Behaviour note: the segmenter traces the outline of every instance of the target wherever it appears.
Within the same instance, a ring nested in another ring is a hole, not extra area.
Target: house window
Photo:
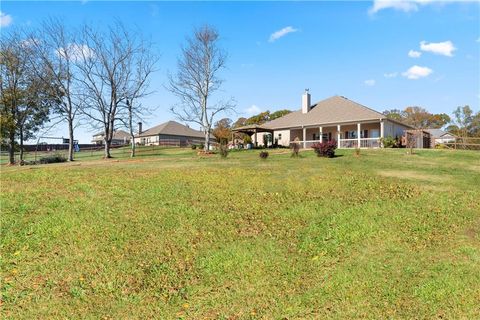
[[[361,138],[368,138],[368,130],[362,130],[361,133]]]
[[[355,131],[345,131],[345,139],[353,139],[357,138],[357,132]]]
[[[371,138],[379,138],[380,134],[379,135],[379,130],[377,129],[372,129],[371,132]]]
[[[278,140],[281,140],[282,139],[282,135],[280,132],[278,135]]]

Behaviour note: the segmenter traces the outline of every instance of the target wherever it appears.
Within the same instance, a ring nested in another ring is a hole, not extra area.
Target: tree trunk
[[[135,145],[133,127],[133,116],[132,107],[127,99],[127,104],[129,108],[129,127],[130,131],[131,147],[131,156],[132,158],[135,157],[136,146]],[[140,131],[139,134],[141,133]]]
[[[210,132],[207,128],[207,130],[205,130],[205,138],[204,151],[207,152],[210,150]]]
[[[105,159],[111,158],[110,150],[111,140],[109,139],[105,139],[105,143],[104,156]]]
[[[74,159],[74,137],[73,120],[71,119],[70,118],[68,122],[69,132],[69,144],[68,157],[68,161],[73,161]]]
[[[23,136],[23,130],[21,127],[19,131],[20,145],[20,163],[23,162],[24,155],[23,144],[24,137]]]
[[[15,151],[14,146],[15,148],[15,143],[14,132],[10,132],[9,141],[9,163],[10,165],[14,165],[15,163]]]
[[[136,146],[134,140],[134,136],[135,135],[131,134],[131,156],[132,158],[135,157],[136,153]]]

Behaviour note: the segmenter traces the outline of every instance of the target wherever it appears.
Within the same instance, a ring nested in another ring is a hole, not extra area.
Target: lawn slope
[[[176,149],[134,159],[83,161],[67,164],[26,167],[1,167],[1,273],[2,313],[5,318],[51,318],[132,319],[136,318],[193,319],[415,318],[480,318],[480,153],[426,150],[407,156],[404,150],[363,150],[358,158],[349,151],[339,151],[339,157],[328,159],[316,158],[312,151],[302,153],[302,158],[296,159],[281,151],[272,152],[266,161],[259,159],[257,151],[234,152],[227,159],[198,157],[192,150]]]

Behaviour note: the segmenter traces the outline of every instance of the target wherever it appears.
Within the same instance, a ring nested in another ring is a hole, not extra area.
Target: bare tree
[[[148,42],[139,41],[137,49],[125,63],[125,70],[127,70],[127,87],[125,91],[126,96],[124,108],[121,109],[126,116],[120,117],[129,131],[131,144],[131,157],[135,157],[136,147],[134,137],[134,123],[141,120],[146,112],[152,109],[147,108],[140,103],[141,98],[143,98],[153,93],[149,91],[150,77],[155,70],[155,66],[159,58],[150,51],[152,44]],[[123,119],[127,119],[126,124]]]
[[[82,105],[83,100],[79,94],[80,86],[79,88],[78,73],[75,66],[77,62],[81,57],[81,51],[84,49],[82,45],[76,43],[74,33],[66,28],[65,24],[59,19],[51,19],[44,21],[41,29],[30,35],[28,41],[35,50],[40,60],[41,65],[45,66],[48,71],[49,78],[46,78],[43,69],[34,66],[39,64],[33,64],[36,71],[38,76],[46,83],[53,80],[54,88],[53,93],[59,103],[53,112],[57,114],[61,120],[67,122],[69,142],[68,158],[69,162],[74,160],[74,130],[78,123],[78,118]]]
[[[110,158],[111,144],[114,132],[119,122],[126,123],[124,110],[130,95],[129,107],[134,108],[131,102],[145,95],[144,89],[148,83],[147,78],[151,75],[152,68],[147,71],[140,67],[142,77],[135,76],[135,68],[140,56],[146,52],[149,52],[150,48],[143,46],[144,42],[138,33],[130,33],[121,23],[117,22],[107,28],[105,32],[101,32],[89,26],[85,26],[82,31],[80,37],[81,48],[80,53],[80,58],[77,65],[82,76],[83,98],[86,106],[82,112],[93,122],[93,126],[103,130],[105,147],[104,158]]]
[[[219,113],[233,110],[234,106],[233,99],[226,101],[219,101],[213,104],[211,102],[211,97],[221,86],[223,81],[218,74],[225,67],[226,59],[226,53],[219,46],[219,33],[213,28],[207,25],[194,31],[193,37],[187,38],[187,42],[186,46],[182,48],[182,53],[178,60],[177,64],[178,70],[174,76],[170,75],[168,89],[177,96],[180,100],[179,104],[170,109],[180,120],[199,124],[205,133],[205,151],[209,151],[210,141],[211,129],[214,118]]]

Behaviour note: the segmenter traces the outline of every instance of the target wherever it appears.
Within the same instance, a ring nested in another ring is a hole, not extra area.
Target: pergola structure
[[[256,148],[258,146],[257,133],[268,132],[266,133],[271,133],[273,137],[273,134],[274,130],[268,128],[261,125],[254,124],[252,125],[248,125],[236,128],[231,131],[234,133],[244,133],[249,135],[250,136],[254,135],[254,144]]]

